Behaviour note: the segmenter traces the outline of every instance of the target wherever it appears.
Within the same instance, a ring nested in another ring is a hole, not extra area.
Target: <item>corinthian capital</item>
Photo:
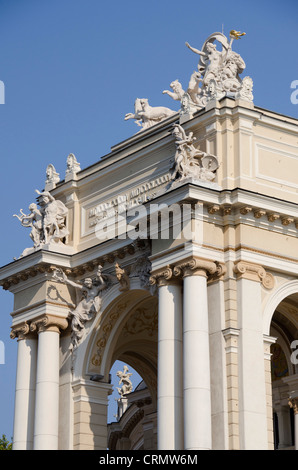
[[[173,273],[173,272],[170,266],[169,265],[164,268],[162,268],[152,273],[149,279],[149,284],[153,286],[154,285],[160,286],[165,285],[172,279]]]
[[[179,277],[183,277],[196,275],[208,277],[210,275],[214,275],[218,268],[217,264],[215,262],[195,257],[192,257],[187,259],[180,263],[176,264],[174,268],[173,267],[173,272],[174,276]]]
[[[36,331],[39,333],[43,331],[52,331],[60,333],[60,330],[63,330],[67,328],[68,324],[68,322],[66,318],[46,314],[41,316],[34,321],[30,324],[30,331],[32,332]]]

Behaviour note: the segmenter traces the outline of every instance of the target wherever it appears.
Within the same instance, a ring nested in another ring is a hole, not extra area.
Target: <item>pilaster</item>
[[[266,272],[262,266],[244,261],[239,261],[235,263],[234,269],[237,279],[237,302],[239,333],[239,417],[240,449],[247,450],[261,449],[268,450],[268,434],[266,388],[265,381],[264,344],[262,322],[262,301],[261,288],[271,289],[274,284],[274,279],[272,275]]]
[[[74,407],[74,427],[73,450],[107,450],[107,419],[108,397],[112,392],[112,385],[104,382],[97,382],[89,380],[80,379],[72,383]]]

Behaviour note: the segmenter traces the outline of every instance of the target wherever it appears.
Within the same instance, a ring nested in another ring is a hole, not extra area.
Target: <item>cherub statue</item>
[[[125,120],[132,119],[136,119],[136,123],[144,130],[154,125],[171,116],[177,113],[165,107],[151,107],[148,102],[148,99],[141,99],[137,98],[135,101],[135,113],[127,113],[125,116]]]
[[[117,375],[120,379],[118,384],[123,386],[120,388],[117,387],[118,392],[120,395],[122,399],[124,395],[126,395],[132,392],[133,386],[131,381],[130,378],[132,375],[132,373],[128,373],[128,368],[125,364],[123,367],[123,372],[118,370]]]
[[[17,217],[18,219],[24,227],[31,227],[30,237],[34,243],[34,247],[38,247],[42,241],[42,233],[43,235],[42,224],[43,217],[35,202],[29,205],[30,214],[26,215],[21,208],[20,215],[14,214],[13,216]]]
[[[68,279],[68,278],[62,269],[56,269],[53,274],[53,280],[67,284],[74,287],[80,294],[80,299],[75,309],[70,312],[72,334],[71,335],[71,344],[69,349],[72,351],[78,346],[83,336],[85,323],[90,320],[99,312],[101,303],[100,294],[107,286],[101,274],[97,273],[96,279],[89,278],[85,278],[82,284],[77,283]]]

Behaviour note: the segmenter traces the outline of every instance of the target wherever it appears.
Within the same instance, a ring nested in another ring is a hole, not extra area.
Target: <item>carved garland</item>
[[[92,356],[91,362],[94,366],[98,367],[101,365],[103,352],[106,345],[112,329],[113,329],[114,325],[119,317],[128,306],[128,302],[119,305],[116,311],[112,311],[109,315],[107,321],[102,328],[102,333],[100,337],[96,343],[97,349],[96,353]]]

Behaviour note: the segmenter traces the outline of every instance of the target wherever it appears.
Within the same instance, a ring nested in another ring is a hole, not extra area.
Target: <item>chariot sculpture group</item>
[[[197,69],[192,73],[186,90],[184,90],[178,79],[174,80],[170,85],[172,91],[164,90],[162,94],[166,94],[176,101],[180,101],[181,105],[179,114],[191,114],[205,107],[208,101],[215,99],[219,100],[225,96],[235,97],[237,99],[252,101],[253,97],[252,93],[253,83],[251,77],[246,77],[242,80],[239,75],[244,71],[246,66],[244,61],[240,55],[232,50],[233,41],[238,39],[245,34],[233,29],[230,33],[230,41],[224,34],[217,32],[210,35],[204,43],[201,50],[196,49],[186,42],[186,46],[193,52],[199,55],[200,58]],[[131,119],[135,119],[137,124],[144,130],[168,118],[177,113],[166,107],[153,107],[149,105],[148,99],[138,97],[135,101],[135,108],[134,113],[129,113],[125,115],[125,120]],[[216,43],[219,43],[222,49],[218,51]]]

